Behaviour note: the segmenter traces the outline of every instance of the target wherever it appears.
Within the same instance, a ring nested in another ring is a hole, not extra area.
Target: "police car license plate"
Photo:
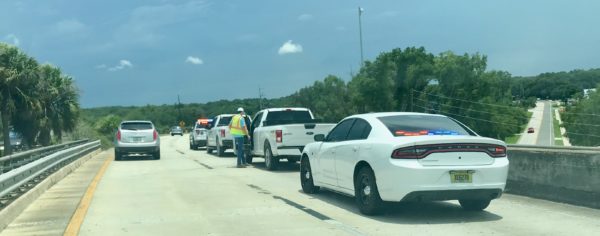
[[[451,183],[472,183],[472,175],[473,171],[450,171],[450,177]]]

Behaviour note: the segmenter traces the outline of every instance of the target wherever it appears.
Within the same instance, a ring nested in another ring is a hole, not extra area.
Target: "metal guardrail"
[[[40,157],[33,161],[16,168],[6,173],[0,175],[0,210],[9,204],[14,200],[42,181],[44,179],[56,171],[67,165],[73,161],[95,150],[99,149],[101,145],[99,140],[91,142],[86,142],[77,141],[78,145],[74,146],[73,142],[68,144],[69,148],[63,149],[42,157]],[[40,150],[31,150],[41,154]]]
[[[575,151],[595,151],[600,152],[600,147],[593,147],[573,146],[551,146],[531,145],[527,145],[509,144],[508,146],[509,150],[511,148],[518,148],[537,149],[554,150]]]
[[[81,140],[45,147],[39,148],[17,153],[8,156],[0,157],[0,175],[4,173],[8,172],[14,169],[34,161],[40,158],[51,154],[60,150],[66,149],[72,147],[85,143],[89,141],[88,139],[83,139],[85,140]]]

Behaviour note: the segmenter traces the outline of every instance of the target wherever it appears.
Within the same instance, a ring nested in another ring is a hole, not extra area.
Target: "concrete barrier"
[[[600,148],[554,147],[546,147],[518,145],[513,145],[508,147],[508,155],[510,162],[509,173],[506,190],[507,193],[522,195],[554,201],[595,208],[600,209]]]

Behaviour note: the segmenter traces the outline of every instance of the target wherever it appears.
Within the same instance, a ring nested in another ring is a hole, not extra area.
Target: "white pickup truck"
[[[216,150],[218,156],[224,156],[225,151],[228,149],[233,149],[234,147],[233,139],[229,131],[229,127],[228,126],[234,114],[222,114],[213,118],[210,126],[208,131],[207,138],[206,147],[207,153],[212,153],[213,150]],[[248,116],[244,116],[245,122],[250,125],[251,121]]]
[[[233,143],[232,136],[230,135],[228,126],[232,118],[233,114],[222,114],[213,118],[207,136],[207,140],[206,147],[207,153],[212,153],[213,150],[216,150],[218,156],[223,156],[226,149],[230,149],[233,148]]]
[[[333,128],[334,124],[317,123],[311,111],[306,108],[271,108],[260,111],[256,114],[250,127],[251,141],[251,154],[246,157],[248,163],[252,163],[252,156],[261,156],[265,158],[265,162],[267,169],[272,170],[276,169],[280,159],[286,159],[290,162],[297,162],[305,145],[314,141],[314,136],[318,134],[326,134]]]

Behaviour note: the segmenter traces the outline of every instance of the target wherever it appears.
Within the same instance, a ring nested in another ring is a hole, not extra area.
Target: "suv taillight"
[[[276,141],[278,143],[282,143],[282,130],[277,130],[275,131]]]
[[[220,132],[221,137],[225,137],[225,130],[223,129],[221,129]]]
[[[154,130],[153,133],[153,140],[156,141],[158,136],[158,134],[156,130]]]
[[[116,139],[119,141],[121,141],[121,133],[119,129],[116,135]]]

